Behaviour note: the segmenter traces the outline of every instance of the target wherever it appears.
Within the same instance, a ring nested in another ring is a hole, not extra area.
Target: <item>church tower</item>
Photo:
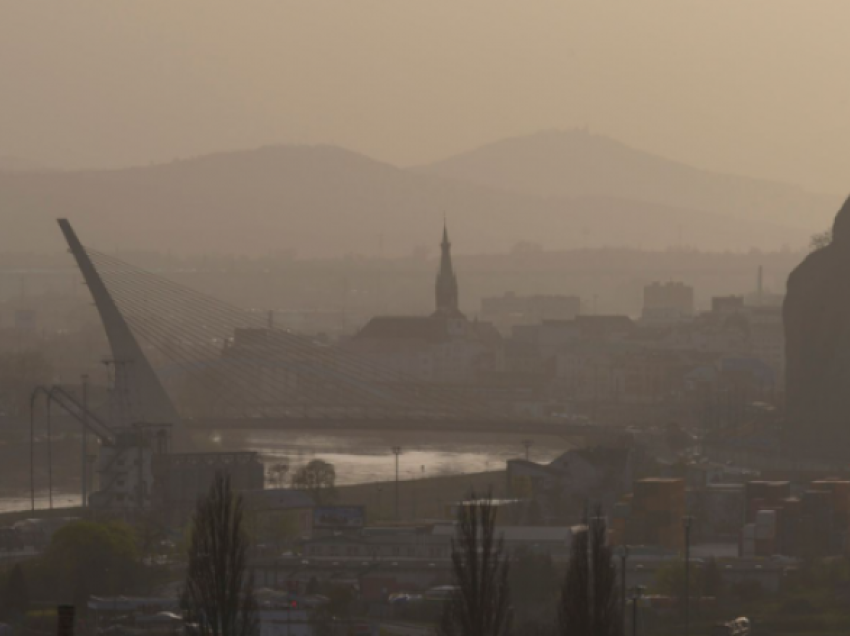
[[[436,309],[435,315],[460,316],[458,305],[458,288],[457,279],[453,269],[451,255],[451,244],[448,237],[447,227],[444,222],[444,229],[441,247],[441,259],[435,287]]]

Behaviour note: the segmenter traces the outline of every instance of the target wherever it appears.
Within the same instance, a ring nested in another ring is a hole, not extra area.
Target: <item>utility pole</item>
[[[51,407],[50,396],[48,393],[46,400],[47,439],[48,457],[48,493],[49,509],[53,510],[52,483],[52,435],[51,412]]]
[[[421,465],[421,477],[420,482],[424,482],[425,476],[425,465]],[[423,502],[423,508],[424,506],[425,498],[426,497],[422,496]],[[424,487],[424,484],[421,486],[419,487]],[[420,494],[424,495],[424,492]]]
[[[31,395],[30,400],[30,478],[31,500],[31,511],[35,512],[35,501],[34,458],[34,415],[37,390],[36,388]]]
[[[393,446],[391,449],[395,457],[395,518],[396,522],[400,521],[399,506],[399,457],[402,450],[400,446]]]
[[[684,636],[689,636],[690,620],[690,536],[693,520],[693,516],[686,516],[682,519],[685,541],[685,625]]]
[[[525,461],[529,461],[530,454],[529,456],[530,447],[532,446],[533,442],[532,440],[525,439],[522,443],[525,449]]]
[[[82,481],[81,488],[81,507],[86,508],[87,504],[88,469],[87,462],[87,434],[88,412],[88,374],[81,374],[82,389],[83,411],[83,417],[81,441],[81,459],[82,463],[81,472]]]
[[[626,623],[627,605],[628,601],[627,596],[627,580],[626,575],[627,561],[629,554],[629,546],[624,544],[622,547],[621,558],[621,585],[622,623],[623,621],[622,632],[625,636],[626,630]]]

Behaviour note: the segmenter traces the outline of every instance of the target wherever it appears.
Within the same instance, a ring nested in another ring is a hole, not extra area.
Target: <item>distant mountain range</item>
[[[23,172],[46,171],[46,168],[25,158],[12,155],[0,155],[0,172]]]
[[[417,169],[419,172],[529,195],[548,197],[611,197],[715,213],[746,220],[760,220],[804,228],[819,227],[830,221],[841,201],[834,196],[810,193],[798,187],[783,183],[706,171],[640,151],[607,137],[580,130],[550,131],[498,141]]]
[[[785,243],[800,248],[811,233],[822,229],[838,205],[832,199],[785,185],[703,172],[626,148],[617,142],[581,133],[544,134],[502,142],[426,167],[406,170],[332,146],[272,146],[249,151],[222,153],[164,164],[116,170],[69,172],[0,171],[0,250],[52,251],[63,246],[54,218],[69,217],[85,243],[103,250],[131,249],[258,254],[294,249],[302,257],[354,254],[398,256],[424,245],[435,253],[444,214],[448,219],[456,252],[467,253],[506,251],[519,242],[537,243],[548,249],[627,245],[660,250],[680,243],[710,250],[774,249]]]

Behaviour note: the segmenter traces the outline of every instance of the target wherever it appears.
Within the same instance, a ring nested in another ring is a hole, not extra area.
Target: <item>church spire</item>
[[[456,276],[453,270],[451,254],[451,244],[449,240],[447,227],[445,219],[441,247],[441,260],[435,288],[436,306],[436,314],[450,314],[455,315],[459,314],[458,301],[458,288]]]

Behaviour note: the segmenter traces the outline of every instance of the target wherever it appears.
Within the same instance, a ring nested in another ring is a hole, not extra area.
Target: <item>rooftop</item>
[[[440,342],[448,339],[448,333],[445,320],[434,316],[421,317],[417,316],[386,316],[372,318],[354,338],[359,339],[397,339],[418,340],[430,342]]]

